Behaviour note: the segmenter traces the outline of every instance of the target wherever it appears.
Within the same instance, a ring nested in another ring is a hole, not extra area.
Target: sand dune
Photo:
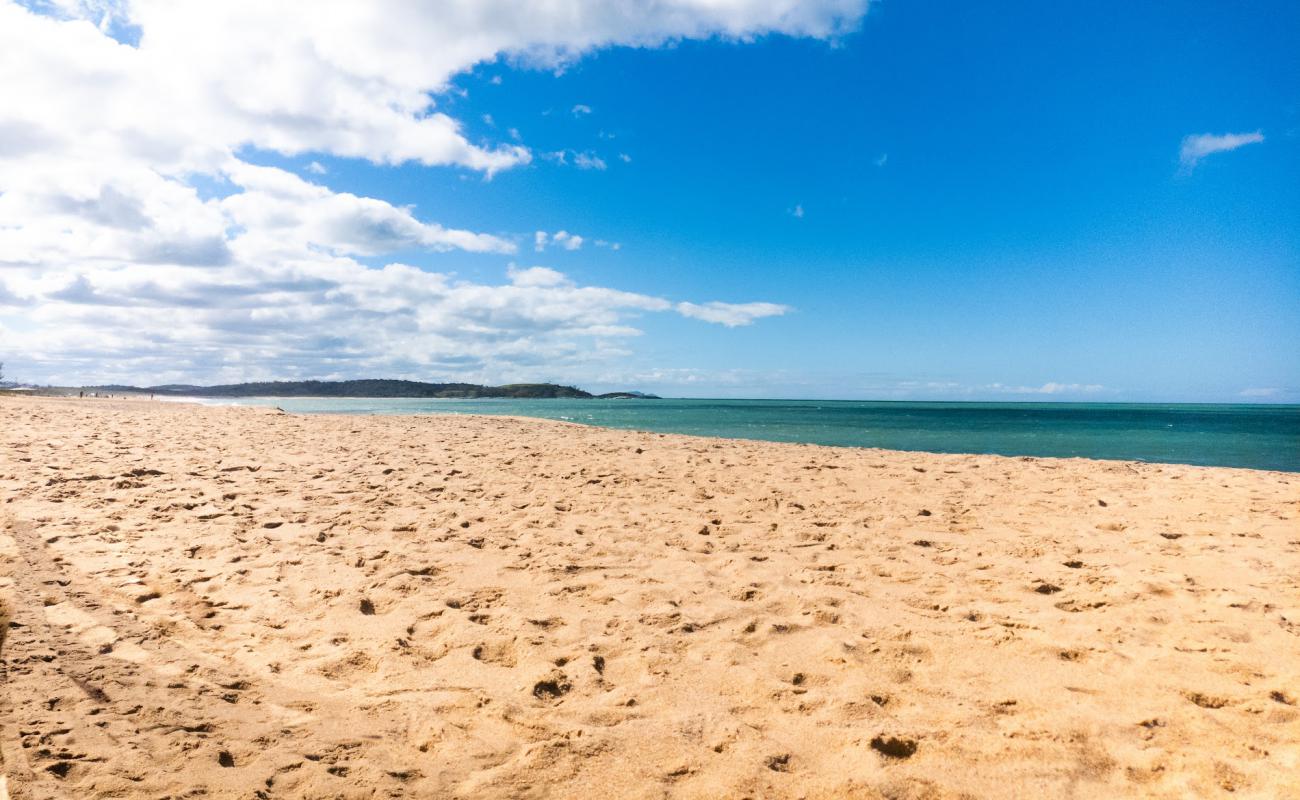
[[[1081,797],[1300,797],[1300,475],[1112,462],[897,453],[640,434],[513,418],[291,416],[268,410],[128,402],[0,398],[0,570],[14,619],[5,645],[0,744],[12,797]]]

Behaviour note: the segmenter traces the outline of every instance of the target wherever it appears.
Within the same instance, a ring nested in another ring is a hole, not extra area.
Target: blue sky
[[[948,4],[886,0],[812,32],[761,20],[745,34],[648,38],[643,46],[599,45],[559,59],[516,50],[464,64],[430,95],[437,111],[457,121],[464,140],[486,152],[526,147],[529,160],[500,170],[342,153],[333,145],[298,148],[245,140],[230,149],[242,162],[284,170],[336,194],[381,199],[422,221],[509,241],[514,252],[432,248],[419,243],[349,256],[371,271],[398,261],[478,288],[504,285],[509,268],[546,267],[572,283],[680,303],[773,304],[784,308],[730,326],[638,306],[599,323],[626,329],[607,336],[569,327],[561,345],[514,359],[531,341],[558,341],[535,315],[501,352],[479,346],[462,370],[452,351],[431,362],[374,355],[341,335],[318,345],[367,355],[321,360],[244,341],[237,359],[207,339],[185,375],[158,367],[179,344],[138,361],[131,378],[359,377],[382,373],[425,379],[556,380],[598,389],[635,388],[677,396],[1245,401],[1300,402],[1300,98],[1300,7],[1290,3],[1076,4]],[[56,380],[86,366],[87,358],[46,353],[46,365],[7,355],[11,367]],[[190,176],[206,200],[250,190],[244,183]],[[12,333],[34,324],[0,307],[0,322]],[[557,230],[583,237],[576,250],[550,241]],[[458,340],[448,333],[429,346],[454,351]],[[1243,140],[1188,139],[1238,134]]]

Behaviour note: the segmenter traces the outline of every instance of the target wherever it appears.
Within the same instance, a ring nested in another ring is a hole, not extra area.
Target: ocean
[[[217,402],[276,406],[293,413],[417,414],[480,414],[540,417],[612,428],[772,441],[949,453],[978,453],[1014,456],[1077,457],[1264,469],[1300,472],[1300,405],[889,402],[671,399],[657,400],[441,400],[341,398],[250,398]]]

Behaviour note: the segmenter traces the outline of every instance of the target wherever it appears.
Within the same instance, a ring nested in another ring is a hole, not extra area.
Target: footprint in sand
[[[563,672],[558,672],[535,683],[532,689],[533,696],[544,701],[552,701],[557,700],[569,692],[573,687]]]
[[[914,755],[918,748],[918,742],[914,739],[880,735],[873,738],[870,742],[871,747],[887,757],[895,759],[906,759]]]
[[[1200,707],[1208,709],[1219,709],[1228,705],[1230,701],[1225,698],[1209,695],[1199,692],[1185,692],[1184,695],[1189,701]]]
[[[765,762],[768,769],[777,772],[789,772],[791,769],[791,755],[787,753],[771,756]]]
[[[517,662],[516,652],[513,643],[509,641],[495,641],[476,645],[470,653],[475,660],[508,668],[513,668]]]

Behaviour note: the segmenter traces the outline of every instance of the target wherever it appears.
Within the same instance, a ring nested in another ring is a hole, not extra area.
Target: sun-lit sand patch
[[[265,409],[7,398],[0,401],[0,587],[14,610],[6,648],[0,748],[14,798],[119,796],[336,797],[747,797],[1294,796],[1300,780],[1300,476],[1284,473],[1112,462],[918,454],[640,434],[513,418],[292,416]]]

